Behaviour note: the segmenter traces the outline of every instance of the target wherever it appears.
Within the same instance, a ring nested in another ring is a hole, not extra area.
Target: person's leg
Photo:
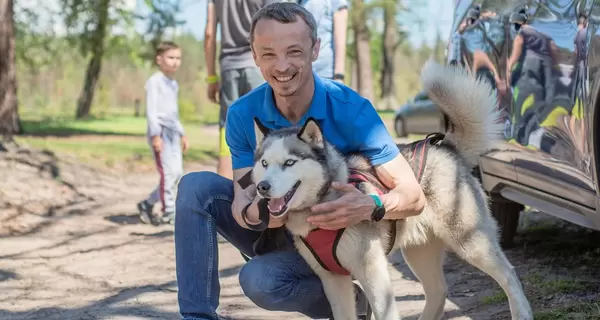
[[[220,101],[219,130],[219,159],[217,169],[217,173],[229,179],[232,179],[233,174],[232,172],[231,155],[225,140],[225,132],[226,116],[228,108],[233,102],[239,98],[238,82],[240,81],[240,72],[236,69],[222,71],[221,77]]]
[[[164,205],[162,199],[162,189],[164,185],[164,174],[162,162],[161,160],[165,151],[163,150],[159,153],[155,152],[151,144],[150,139],[151,138],[147,138],[155,163],[157,171],[159,175],[159,183],[149,195],[146,199],[136,204],[139,212],[140,218],[142,222],[147,224],[151,223],[156,225],[159,222],[153,214],[153,208],[156,203],[161,202],[161,211],[164,210]],[[161,133],[161,137],[164,141],[164,133],[165,132]]]
[[[231,212],[231,203],[233,199],[233,184],[230,180],[211,172],[195,172],[186,174],[181,178],[176,199],[175,236],[176,271],[178,287],[178,300],[180,313],[185,320],[198,319],[218,319],[216,312],[219,302],[220,287],[218,276],[218,256],[217,231],[244,254],[254,257],[253,244],[259,237],[260,233],[243,228],[236,223]]]
[[[267,310],[280,311],[299,312],[311,318],[328,318],[331,314],[331,308],[323,290],[322,282],[296,250],[289,250],[270,253],[254,257],[243,266],[239,275],[239,282],[245,295],[258,306]]]
[[[163,197],[164,201],[164,206],[162,218],[162,223],[174,223],[175,213],[175,198],[177,182],[181,178],[182,170],[182,161],[181,138],[177,132],[173,130],[165,130],[163,142],[163,150],[161,159],[164,173],[164,187],[162,190],[164,193]]]

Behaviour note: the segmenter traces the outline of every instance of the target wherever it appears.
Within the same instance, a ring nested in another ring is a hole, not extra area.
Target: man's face
[[[178,49],[171,49],[164,52],[161,55],[157,56],[157,63],[160,67],[162,71],[168,74],[172,74],[176,72],[181,64],[181,50],[177,48]]]
[[[282,23],[269,19],[261,20],[256,24],[252,46],[254,59],[263,76],[272,88],[275,94],[286,97],[294,95],[301,87],[309,82],[312,76],[312,64],[318,57],[320,43],[318,39],[313,47],[310,35],[310,29],[302,18],[298,17],[294,23]]]

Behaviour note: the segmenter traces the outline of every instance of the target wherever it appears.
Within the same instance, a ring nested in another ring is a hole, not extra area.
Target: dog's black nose
[[[257,188],[258,192],[263,195],[264,195],[270,190],[271,186],[269,182],[267,181],[262,181],[258,183]]]

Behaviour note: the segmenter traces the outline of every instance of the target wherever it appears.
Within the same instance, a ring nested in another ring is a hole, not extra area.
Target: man
[[[207,92],[209,100],[220,105],[220,113],[219,126],[220,130],[219,149],[219,158],[217,173],[231,180],[232,174],[229,150],[226,145],[224,137],[227,108],[237,99],[264,82],[260,73],[253,60],[249,40],[249,33],[252,16],[262,7],[277,0],[209,0],[207,10],[207,23],[205,31],[205,57],[208,76],[206,80],[208,85]],[[221,29],[221,42],[220,63],[221,79],[217,76],[215,64],[216,56],[216,39],[217,27],[220,23]]]
[[[346,49],[346,39],[348,16],[348,0],[291,0],[300,4],[312,14],[317,23],[317,36],[321,41],[318,59],[313,64],[313,70],[321,77],[344,82]]]
[[[257,305],[268,310],[300,312],[312,318],[326,318],[332,314],[320,280],[290,243],[283,244],[276,251],[266,252],[260,244],[261,233],[248,229],[241,212],[252,225],[259,220],[254,184],[243,190],[238,181],[250,171],[253,165],[253,151],[256,147],[253,117],[257,117],[266,126],[273,129],[303,124],[308,117],[316,118],[323,130],[325,137],[343,152],[360,152],[369,157],[376,169],[378,177],[394,190],[380,198],[387,211],[384,219],[401,219],[419,214],[425,205],[425,197],[408,162],[401,156],[392,138],[370,102],[342,84],[321,78],[313,72],[312,64],[319,55],[320,42],[317,36],[316,21],[306,9],[294,3],[277,3],[265,7],[254,16],[250,35],[253,57],[267,83],[235,102],[228,111],[226,138],[231,151],[234,181],[209,172],[198,172],[185,175],[181,180],[176,205],[175,241],[179,308],[184,319],[218,319],[216,312],[219,296],[217,231],[244,254],[252,257],[240,271],[239,280],[244,293]],[[320,228],[339,229],[369,218],[376,206],[372,198],[359,192],[348,192],[342,201],[321,204],[319,208],[315,207],[311,222]],[[271,217],[270,228],[280,228],[286,221]],[[346,189],[347,185],[331,187]]]

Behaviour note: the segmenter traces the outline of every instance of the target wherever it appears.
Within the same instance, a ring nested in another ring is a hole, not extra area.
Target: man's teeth
[[[289,81],[294,77],[292,76],[288,76],[284,77],[276,77],[276,79],[280,82],[285,82]]]

